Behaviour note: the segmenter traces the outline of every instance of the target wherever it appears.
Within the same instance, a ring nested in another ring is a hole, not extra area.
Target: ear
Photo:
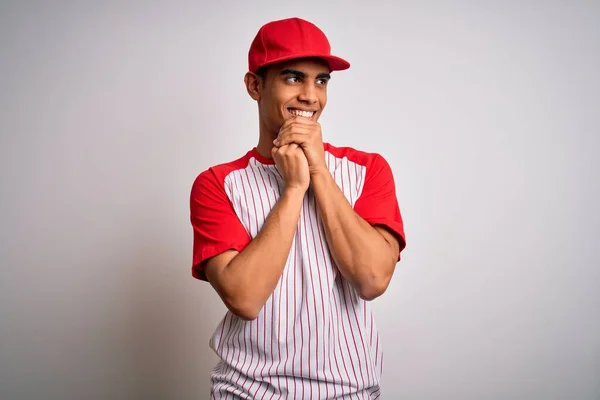
[[[260,77],[254,73],[250,72],[247,72],[244,77],[244,81],[249,95],[256,101],[260,100],[261,94],[262,85],[262,81]]]

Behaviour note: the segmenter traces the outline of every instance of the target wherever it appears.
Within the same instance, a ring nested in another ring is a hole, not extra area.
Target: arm
[[[387,289],[401,251],[405,246],[401,215],[397,204],[393,179],[389,165],[381,156],[375,157],[369,166],[361,196],[355,204],[353,209],[331,175],[326,166],[320,124],[298,116],[286,121],[274,142],[274,146],[284,146],[293,143],[299,144],[305,153],[308,161],[315,196],[322,218],[327,242],[333,258],[342,274],[354,287],[361,298],[369,300],[378,297]]]
[[[260,310],[273,291],[278,282],[286,263],[296,229],[304,196],[304,190],[293,189],[286,189],[271,211],[258,235],[240,252],[231,250],[209,259],[205,265],[206,274],[209,281],[231,312],[245,319],[250,320],[256,318]]]
[[[283,178],[285,187],[279,199],[268,215],[259,233],[251,240],[232,207],[222,185],[214,176],[208,173],[201,175],[194,185],[191,198],[191,217],[194,230],[194,276],[209,281],[231,312],[245,319],[253,319],[257,317],[264,304],[275,288],[285,266],[296,229],[305,193],[310,183],[310,177],[307,159],[301,149],[295,144],[272,149],[272,154],[276,165]]]
[[[371,300],[383,294],[387,288],[393,274],[400,250],[400,244],[394,235],[381,226],[373,226],[366,221],[356,213],[327,169],[321,169],[312,174],[312,181],[316,200],[322,217],[326,238],[333,258],[342,274],[355,288],[362,299]]]

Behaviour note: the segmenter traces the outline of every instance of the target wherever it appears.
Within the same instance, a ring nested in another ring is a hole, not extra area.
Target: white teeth
[[[290,109],[290,112],[294,115],[303,117],[307,118],[311,118],[314,114],[314,112],[309,111],[305,111],[293,109]]]

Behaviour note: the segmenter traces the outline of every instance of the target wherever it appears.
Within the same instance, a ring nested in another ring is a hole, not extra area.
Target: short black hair
[[[256,70],[255,74],[264,80],[266,78],[268,71],[269,68],[275,65],[277,65],[277,63],[275,64],[268,64],[261,67]],[[309,59],[316,60],[326,63],[328,63],[326,61],[318,57],[305,57],[305,59]]]
[[[263,66],[259,68],[259,69],[254,73],[264,80],[266,78],[268,66]]]

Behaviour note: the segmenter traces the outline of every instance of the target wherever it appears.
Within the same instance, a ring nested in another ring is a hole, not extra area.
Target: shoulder
[[[336,158],[346,158],[350,161],[362,166],[369,167],[389,168],[389,165],[384,156],[379,153],[363,151],[352,147],[344,146],[340,147],[327,143],[325,145],[325,151],[329,153]]]
[[[198,174],[194,180],[192,186],[192,192],[196,192],[211,186],[218,186],[223,187],[226,177],[232,172],[239,170],[244,169],[248,166],[251,155],[251,151],[239,158],[228,162],[227,162],[211,166]]]

